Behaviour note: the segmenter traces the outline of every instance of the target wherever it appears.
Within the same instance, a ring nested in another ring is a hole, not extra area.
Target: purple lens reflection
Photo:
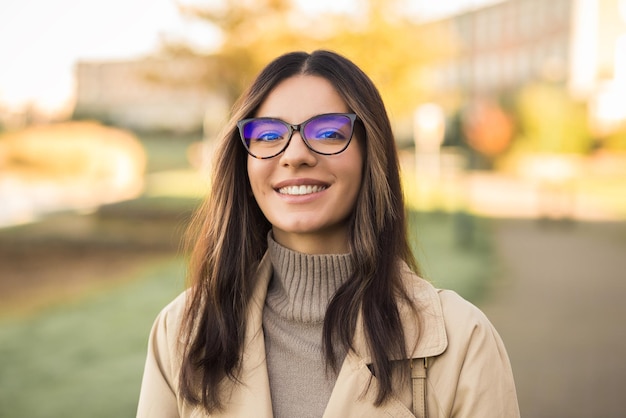
[[[352,123],[349,117],[339,114],[332,114],[330,115],[322,115],[309,120],[304,127],[304,135],[308,141],[315,141],[315,145],[312,142],[311,146],[316,147],[318,142],[326,142],[335,144],[349,140],[352,134]],[[321,149],[319,151],[326,151]]]

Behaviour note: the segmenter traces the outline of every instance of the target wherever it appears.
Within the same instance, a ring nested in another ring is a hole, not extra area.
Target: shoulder
[[[184,313],[187,301],[187,298],[189,290],[186,290],[181,293],[174,299],[165,306],[159,313],[159,317],[167,318],[168,322],[175,321],[181,318]]]
[[[485,314],[476,306],[452,290],[437,289],[438,297],[441,303],[442,313],[449,345],[448,350],[449,352],[465,353],[474,349],[480,351],[487,352],[486,346],[499,350],[503,348],[502,342],[494,326]]]
[[[432,284],[413,273],[407,267],[403,272],[404,282],[409,296],[417,308],[420,326],[412,330],[410,324],[405,324],[405,332],[410,341],[414,338],[420,341],[418,345],[419,350],[411,350],[414,356],[431,356],[457,350],[462,351],[466,350],[470,344],[489,342],[499,344],[499,337],[494,327],[484,313],[477,307],[452,290],[437,289]],[[405,313],[409,311],[405,308],[401,308],[401,312],[405,312],[404,318],[411,318]]]
[[[436,289],[442,306],[442,311],[447,328],[453,329],[462,328],[468,328],[472,329],[476,327],[483,328],[491,328],[492,325],[486,315],[476,306],[462,297],[454,291],[443,289]]]
[[[418,337],[417,349],[412,352],[414,358],[429,357],[428,366],[428,405],[432,415],[443,416],[519,417],[519,411],[511,367],[505,347],[496,330],[487,317],[479,308],[453,291],[437,289],[430,283],[414,274],[407,272],[405,276],[405,282],[418,311],[420,328],[418,333],[409,335]],[[434,341],[439,350],[428,350]],[[411,327],[407,327],[408,332],[413,331]]]
[[[183,314],[184,310],[186,306],[187,298],[190,290],[186,290],[181,293],[169,303],[162,309],[161,314],[168,315],[168,316],[177,317]]]
[[[178,416],[177,390],[181,356],[179,334],[180,327],[186,304],[187,292],[183,292],[160,311],[155,320],[150,333],[138,407],[137,416],[145,417],[150,416]]]
[[[468,367],[471,363],[479,370],[488,363],[492,369],[498,362],[507,373],[510,366],[504,343],[495,328],[485,314],[476,306],[463,298],[455,292],[450,290],[437,290],[440,299],[448,343],[448,347],[442,357],[459,369]]]
[[[429,373],[431,388],[436,404],[453,416],[510,417],[520,417],[513,374],[505,346],[498,333],[485,314],[477,307],[451,290],[438,290],[448,339],[448,346],[445,352],[430,361]]]
[[[155,320],[153,325],[152,334],[162,343],[167,341],[167,345],[171,347],[175,345],[178,341],[179,333],[187,304],[188,289],[180,294],[160,311]]]
[[[477,307],[454,291],[445,289],[438,289],[431,283],[415,274],[406,266],[403,271],[405,285],[418,309],[422,314],[423,320],[440,322],[445,326],[446,334],[457,333],[461,330],[471,330],[475,328],[485,328],[489,329],[493,327],[485,314]]]

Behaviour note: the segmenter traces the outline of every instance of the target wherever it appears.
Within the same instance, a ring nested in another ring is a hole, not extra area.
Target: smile
[[[298,186],[289,186],[278,189],[279,194],[292,195],[306,195],[323,191],[327,188],[327,186],[311,185],[302,185]]]

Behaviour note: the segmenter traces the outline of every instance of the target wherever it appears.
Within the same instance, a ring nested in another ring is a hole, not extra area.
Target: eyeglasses
[[[310,150],[322,155],[334,155],[343,152],[348,146],[353,136],[354,124],[357,119],[356,114],[346,113],[330,113],[315,116],[297,125],[293,125],[276,118],[250,118],[241,120],[237,124],[242,141],[248,153],[252,156],[259,159],[269,159],[281,154],[288,146],[295,131],[299,132],[305,144]]]

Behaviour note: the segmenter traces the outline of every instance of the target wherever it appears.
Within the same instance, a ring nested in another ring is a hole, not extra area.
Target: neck
[[[350,253],[347,236],[347,231],[343,230],[339,231],[335,230],[331,231],[317,231],[314,233],[290,233],[273,228],[273,238],[279,244],[291,250],[306,254],[345,254]]]

